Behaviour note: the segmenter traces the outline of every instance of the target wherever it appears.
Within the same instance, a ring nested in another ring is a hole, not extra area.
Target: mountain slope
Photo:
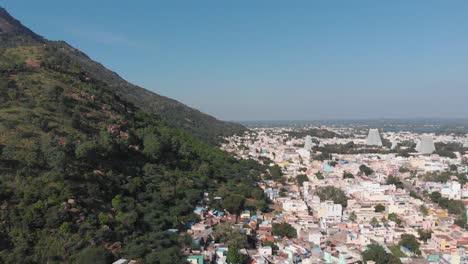
[[[16,47],[30,45],[45,45],[66,56],[70,63],[76,65],[90,76],[105,83],[110,90],[116,93],[124,99],[132,103],[145,110],[158,115],[170,126],[181,128],[206,141],[213,144],[218,143],[222,137],[231,135],[237,133],[241,133],[247,129],[239,124],[221,121],[211,116],[205,114],[195,109],[189,107],[177,101],[157,94],[127,82],[117,74],[107,69],[102,65],[92,60],[85,54],[62,41],[48,41],[31,31],[9,15],[4,9],[0,8],[0,40],[2,40],[0,47]]]
[[[12,47],[20,45],[35,45],[42,44],[47,41],[41,37],[22,25],[19,21],[14,18],[4,9],[0,7],[0,48]]]
[[[256,184],[264,168],[256,162],[236,159],[200,140],[183,130],[167,126],[166,122],[152,112],[143,110],[128,101],[105,82],[90,75],[78,62],[48,43],[42,46],[40,39],[28,38],[22,35],[24,31],[11,31],[8,36],[9,45],[0,49],[0,263],[110,263],[120,257],[136,259],[143,263],[182,263],[180,249],[192,243],[186,236],[166,231],[174,228],[184,231],[188,223],[197,220],[192,210],[206,192],[223,199],[211,201],[210,207],[227,208],[233,213],[245,208],[263,209],[266,203],[262,191]],[[27,45],[18,45],[18,39],[27,40]]]

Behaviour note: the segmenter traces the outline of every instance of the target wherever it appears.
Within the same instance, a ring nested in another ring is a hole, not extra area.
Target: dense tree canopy
[[[362,257],[365,264],[368,261],[373,261],[377,264],[400,264],[401,262],[398,258],[391,254],[387,253],[383,247],[377,244],[371,244],[366,247],[366,248],[362,253]]]
[[[419,251],[420,244],[414,235],[408,234],[403,234],[401,237],[399,244],[399,245],[403,246],[407,248],[413,252],[417,254],[420,254],[420,249]]]
[[[286,237],[291,238],[295,238],[297,237],[297,233],[296,229],[289,224],[287,223],[274,223],[272,227],[272,234],[275,236]]]
[[[0,263],[94,263],[107,262],[120,257],[138,260],[142,263],[177,263],[181,261],[180,247],[192,243],[178,234],[166,231],[172,229],[184,230],[188,223],[197,219],[192,210],[207,191],[211,197],[220,196],[218,205],[213,198],[211,206],[237,213],[246,208],[264,209],[266,204],[262,191],[257,185],[261,173],[267,172],[263,166],[252,160],[239,160],[197,139],[181,130],[168,127],[159,117],[145,112],[122,99],[103,82],[89,77],[81,68],[49,46],[40,46],[0,50],[0,61],[4,68],[15,71],[0,71],[0,84],[7,89],[0,89],[0,195],[2,201],[0,213]],[[24,61],[30,57],[41,61],[41,68],[24,67]]]

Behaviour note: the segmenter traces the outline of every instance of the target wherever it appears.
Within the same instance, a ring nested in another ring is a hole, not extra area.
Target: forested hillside
[[[123,79],[116,73],[106,68],[99,63],[94,61],[82,52],[63,41],[49,41],[33,32],[11,16],[6,10],[0,7],[0,48],[12,48],[33,45],[47,45],[48,49],[53,49],[55,54],[74,64],[91,77],[106,84],[106,89],[119,96],[124,100],[134,104],[146,111],[157,115],[170,126],[174,127],[181,128],[193,135],[213,145],[218,144],[224,136],[228,136],[245,131],[247,129],[239,124],[222,121],[187,106],[175,100],[160,95],[132,84]]]
[[[254,161],[238,160],[211,146],[184,130],[168,126],[164,118],[147,109],[127,100],[105,81],[96,77],[81,64],[51,43],[37,43],[13,32],[6,34],[4,21],[0,20],[1,40],[10,39],[15,45],[5,45],[0,50],[0,263],[108,263],[119,257],[137,259],[144,263],[181,263],[180,248],[192,242],[182,232],[174,233],[166,230],[175,229],[184,230],[186,223],[195,219],[193,209],[205,191],[226,201],[236,200],[241,208],[265,208],[263,193],[255,184],[264,168]]]

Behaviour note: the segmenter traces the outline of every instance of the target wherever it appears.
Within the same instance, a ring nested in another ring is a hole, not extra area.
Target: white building
[[[383,145],[382,142],[378,129],[370,129],[369,132],[368,136],[366,140],[366,145],[371,146],[379,146],[379,147]]]

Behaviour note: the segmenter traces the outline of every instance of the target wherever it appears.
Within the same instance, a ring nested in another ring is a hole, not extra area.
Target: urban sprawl
[[[258,183],[270,201],[270,212],[264,213],[260,210],[245,210],[237,214],[228,211],[210,208],[208,201],[222,197],[212,197],[207,193],[194,212],[200,217],[199,222],[193,223],[188,232],[196,245],[187,252],[189,262],[196,264],[203,263],[227,264],[237,258],[257,264],[276,263],[379,263],[372,259],[386,257],[386,263],[468,263],[468,238],[466,213],[468,206],[467,159],[468,140],[466,136],[423,134],[404,132],[382,132],[376,129],[369,129],[364,133],[353,128],[308,127],[304,128],[258,128],[237,136],[229,137],[222,146],[222,150],[233,153],[238,159],[253,159],[267,166],[269,173]]]

